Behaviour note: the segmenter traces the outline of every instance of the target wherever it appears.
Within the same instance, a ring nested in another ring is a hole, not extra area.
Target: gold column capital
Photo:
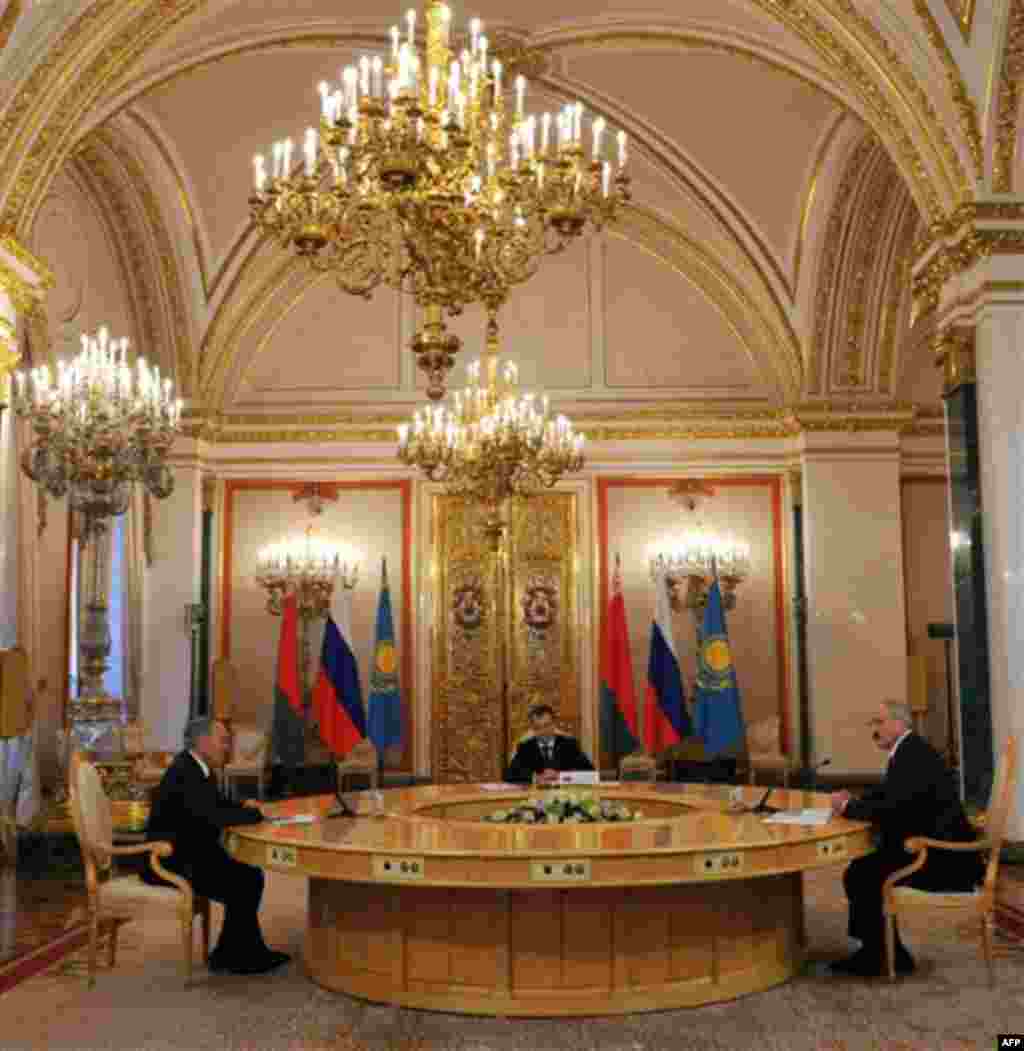
[[[943,384],[944,394],[950,394],[962,385],[975,382],[975,328],[966,326],[949,326],[938,333],[932,342],[932,348],[937,366],[943,368]]]

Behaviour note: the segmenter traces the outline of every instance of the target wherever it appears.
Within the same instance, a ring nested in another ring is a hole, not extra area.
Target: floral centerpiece
[[[623,804],[600,798],[589,793],[583,794],[553,792],[544,794],[511,808],[498,810],[484,816],[483,820],[495,823],[549,824],[611,822],[632,821],[642,818],[642,811],[632,810]]]

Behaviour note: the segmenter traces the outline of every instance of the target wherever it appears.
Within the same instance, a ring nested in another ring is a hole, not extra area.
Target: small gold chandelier
[[[720,583],[723,607],[727,610],[735,609],[738,587],[750,573],[750,546],[732,539],[700,531],[670,541],[651,554],[649,560],[652,577],[664,572],[668,581],[671,605],[677,609],[686,608],[699,615],[705,607],[709,588],[716,576]],[[685,594],[680,592],[685,583]]]
[[[491,311],[487,325],[486,350],[481,360],[469,364],[467,387],[449,394],[447,405],[429,405],[415,413],[412,423],[399,425],[398,457],[403,463],[418,468],[429,480],[442,482],[449,493],[469,498],[485,506],[485,530],[496,550],[504,530],[503,507],[512,497],[528,497],[553,486],[564,474],[577,472],[583,467],[583,436],[576,433],[565,415],[551,415],[548,397],[518,391],[518,369],[512,361],[502,362],[498,355],[499,336],[496,315]]]
[[[347,559],[338,545],[314,535],[314,529],[310,524],[302,537],[292,537],[267,546],[257,555],[258,567],[255,579],[267,592],[267,611],[274,615],[281,615],[283,599],[289,594],[295,594],[300,618],[307,620],[323,618],[329,610],[335,585],[337,581],[347,590],[353,589],[358,581],[358,564],[354,558]]]
[[[25,474],[56,500],[68,494],[71,508],[83,514],[83,539],[93,535],[105,519],[123,514],[127,510],[131,485],[138,483],[159,500],[172,493],[175,480],[166,460],[180,427],[181,401],[173,398],[171,379],[161,379],[159,366],[151,367],[140,357],[132,368],[127,361],[128,339],[113,340],[102,326],[94,339],[83,334],[81,352],[69,363],[60,360],[55,383],[47,365],[16,374],[17,385],[12,398],[14,412],[32,423],[34,438],[20,461]]]
[[[321,113],[319,128],[306,128],[301,162],[293,167],[293,140],[274,142],[270,159],[256,155],[250,208],[255,224],[321,272],[330,272],[345,292],[366,297],[382,283],[413,295],[425,316],[410,345],[428,379],[428,397],[440,400],[460,342],[443,321],[475,301],[499,308],[513,286],[535,274],[543,255],[563,250],[590,225],[600,230],[629,198],[626,134],[619,131],[612,148],[602,116],[592,121],[589,151],[583,143],[583,105],[577,102],[540,118],[525,113],[526,78],[514,78],[514,106],[506,108],[504,69],[475,18],[462,48],[456,53],[450,37],[451,10],[438,0],[424,0],[425,33],[418,39],[416,10],[407,11],[405,33],[393,26],[389,59],[365,56],[342,71],[340,88],[320,83]]]

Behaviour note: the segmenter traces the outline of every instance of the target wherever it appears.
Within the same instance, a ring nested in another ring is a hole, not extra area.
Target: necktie
[[[547,762],[550,762],[553,758],[553,743],[550,739],[544,740],[544,757]]]

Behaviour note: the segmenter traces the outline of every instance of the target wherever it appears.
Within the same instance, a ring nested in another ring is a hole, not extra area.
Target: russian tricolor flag
[[[337,601],[340,626],[328,613],[323,637],[320,672],[313,692],[313,707],[321,739],[336,757],[345,756],[356,743],[366,737],[366,718],[357,663],[351,644],[350,611],[351,591],[343,588]]]
[[[671,614],[666,573],[658,566],[654,575],[656,593],[655,612],[652,628],[645,701],[644,744],[647,754],[656,754],[677,743],[691,734],[690,720],[685,708],[685,695],[671,627]]]

